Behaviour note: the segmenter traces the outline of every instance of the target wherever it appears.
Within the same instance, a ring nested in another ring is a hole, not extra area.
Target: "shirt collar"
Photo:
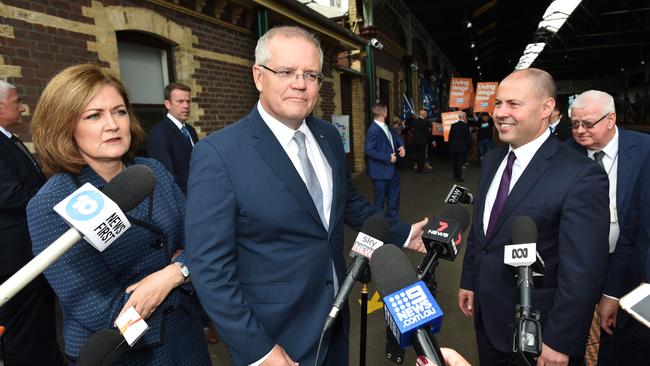
[[[379,126],[383,128],[386,124],[386,123],[381,121],[375,120],[374,121],[375,123],[379,125]]]
[[[183,126],[185,126],[185,123],[181,122],[169,113],[166,114],[167,118],[168,118],[176,125],[178,129],[182,129]]]
[[[539,136],[533,140],[515,149],[510,146],[509,151],[514,151],[516,158],[523,166],[527,166],[541,146],[548,138],[550,136],[550,132],[547,127],[544,132]]]
[[[7,138],[11,139],[13,135],[13,134],[8,131],[4,128],[0,126],[0,132],[2,132]]]
[[[555,129],[560,122],[561,120],[561,118],[558,118],[557,120],[549,125],[551,128]]]
[[[618,137],[618,129],[615,125],[615,134],[608,144],[600,150],[593,150],[589,149],[587,150],[588,154],[589,157],[593,159],[593,155],[598,151],[603,151],[607,157],[611,158],[613,159],[616,155],[618,151],[618,144],[619,146]]]
[[[287,147],[292,140],[294,136],[296,131],[287,126],[266,112],[260,102],[258,100],[257,108],[260,115],[265,123],[271,130],[274,135],[283,147]],[[304,118],[298,130],[302,132],[307,136],[311,135],[306,124]]]

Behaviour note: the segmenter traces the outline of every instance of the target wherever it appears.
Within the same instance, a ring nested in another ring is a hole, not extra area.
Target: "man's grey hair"
[[[615,113],[615,102],[613,97],[609,94],[605,92],[596,90],[588,90],[577,96],[571,106],[571,109],[578,108],[584,108],[588,105],[594,105],[599,107],[601,111],[600,115],[601,114],[610,113]]]
[[[5,81],[1,80],[0,81],[0,102],[4,102],[8,94],[10,89],[15,89],[17,88],[13,85]]]
[[[321,48],[320,41],[311,33],[299,27],[293,26],[282,26],[269,29],[258,41],[255,50],[255,63],[258,65],[265,65],[269,60],[271,56],[270,51],[268,47],[271,40],[277,36],[283,36],[287,38],[301,38],[313,44],[317,48],[319,55],[320,67],[322,70],[323,58],[323,52]]]

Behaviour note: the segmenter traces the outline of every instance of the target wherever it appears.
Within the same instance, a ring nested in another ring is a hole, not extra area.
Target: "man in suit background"
[[[645,161],[650,157],[650,136],[637,132],[624,130],[616,126],[616,111],[613,97],[605,92],[594,90],[589,90],[579,95],[571,106],[571,119],[574,142],[576,148],[603,167],[609,178],[609,209],[610,213],[609,236],[609,251],[611,260],[607,270],[608,276],[598,308],[601,328],[601,343],[598,356],[599,366],[647,363],[648,359],[629,359],[630,355],[635,354],[634,343],[619,340],[626,338],[623,334],[632,335],[645,328],[642,324],[622,311],[618,313],[618,299],[642,282],[645,263],[638,262],[634,257],[635,251],[616,253],[617,243],[621,229],[629,222],[631,209],[639,199],[640,191],[633,192]],[[627,227],[628,233],[637,233],[638,227]],[[650,187],[650,182],[641,182],[641,187]],[[621,257],[627,253],[632,254],[632,258]],[[636,239],[633,234],[627,235],[632,240]]]
[[[472,217],[472,227],[468,238],[458,298],[461,311],[468,316],[473,315],[480,361],[484,365],[513,365],[512,343],[515,308],[518,298],[517,287],[513,271],[504,264],[504,246],[511,243],[511,229],[514,218],[528,215],[535,223],[538,231],[537,250],[546,265],[544,276],[535,278],[532,305],[541,315],[543,347],[537,365],[556,365],[581,364],[594,307],[599,298],[608,258],[607,238],[609,226],[607,177],[603,169],[550,134],[548,124],[555,102],[555,84],[551,76],[542,70],[532,68],[513,72],[500,83],[496,95],[496,105],[493,115],[500,139],[507,144],[485,155],[481,169],[480,186]]]
[[[467,121],[466,113],[462,111],[458,113],[460,120],[451,125],[449,136],[449,147],[452,157],[452,168],[454,180],[457,182],[463,182],[462,175],[462,169],[467,160],[469,149],[470,151],[471,137],[469,127]]]
[[[214,322],[236,365],[295,365],[294,360],[304,365],[313,365],[321,331],[339,284],[345,277],[343,229],[344,222],[359,231],[366,218],[380,212],[355,191],[348,174],[340,135],[330,123],[309,116],[315,106],[323,76],[321,72],[323,56],[319,43],[311,34],[301,28],[284,26],[271,29],[258,40],[252,72],[260,99],[248,116],[199,142],[193,152],[188,190],[186,222],[186,244],[192,281],[206,310]],[[346,306],[330,330],[325,334],[318,364],[348,365],[348,336],[349,314]],[[423,251],[421,236],[426,219],[412,226],[400,222],[391,226],[387,243],[405,243],[410,248]]]
[[[415,146],[417,159],[417,173],[423,174],[426,173],[425,167],[428,163],[426,158],[428,141],[431,134],[431,128],[430,123],[426,120],[427,112],[423,109],[419,111],[419,118],[411,119],[411,128],[413,132],[413,145]]]
[[[193,146],[199,140],[196,131],[187,121],[190,115],[191,93],[189,86],[178,83],[171,83],[166,86],[164,92],[164,105],[168,112],[164,119],[153,127],[149,133],[147,147],[149,157],[153,158],[159,161],[171,172],[182,191],[186,194],[189,165]]]
[[[365,154],[367,158],[367,172],[373,182],[374,192],[374,204],[376,208],[384,212],[384,204],[386,201],[387,211],[385,215],[390,224],[398,222],[400,191],[400,179],[399,172],[397,168],[397,157],[404,157],[406,152],[404,147],[393,130],[386,124],[387,109],[386,105],[379,103],[373,107],[373,122],[368,129],[366,133],[365,150]]]
[[[45,178],[32,156],[20,140],[7,129],[21,123],[21,115],[25,109],[14,86],[0,79],[0,239],[0,284],[5,281],[33,258],[31,240],[29,235],[26,214],[27,203],[38,191],[45,182]],[[0,325],[7,327],[4,337],[6,365],[62,365],[63,361],[56,340],[54,294],[43,276],[39,276],[0,308]]]
[[[561,111],[559,106],[556,104],[550,118],[549,128],[552,134],[562,141],[568,141],[572,136],[572,130],[570,125],[570,121],[565,117]]]

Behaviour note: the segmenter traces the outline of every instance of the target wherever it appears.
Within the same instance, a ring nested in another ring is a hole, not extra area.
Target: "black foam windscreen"
[[[512,243],[515,244],[536,243],[538,234],[536,224],[530,217],[526,216],[517,216],[513,221],[511,229],[511,235]]]
[[[123,336],[116,329],[103,329],[89,336],[79,353],[76,364],[78,366],[111,366],[116,364],[120,359],[129,349]]]
[[[386,219],[382,216],[377,215],[373,215],[366,219],[360,231],[360,232],[379,240],[385,242],[388,235],[389,225]]]
[[[456,205],[446,205],[443,210],[440,216],[442,218],[452,219],[457,222],[461,225],[462,231],[465,231],[469,225],[470,217],[468,210],[462,206]]]
[[[377,289],[382,297],[408,286],[418,281],[418,278],[409,260],[406,255],[401,249],[394,245],[383,245],[374,252],[370,262],[371,271],[373,275]]]
[[[122,171],[109,182],[105,186],[102,192],[118,205],[123,212],[128,212],[137,206],[149,196],[153,192],[156,181],[154,173],[149,167],[142,165],[131,165]]]

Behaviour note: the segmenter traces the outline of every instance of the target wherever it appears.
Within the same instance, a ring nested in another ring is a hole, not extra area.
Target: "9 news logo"
[[[80,192],[71,198],[66,206],[66,213],[71,218],[78,221],[84,221],[92,219],[100,213],[104,206],[104,199],[101,194],[94,191],[83,191],[85,192]]]
[[[415,284],[415,286],[391,295],[388,300],[389,304],[397,316],[397,319],[405,326],[409,326],[422,321],[436,314],[436,311],[433,306],[427,295],[421,286]]]

